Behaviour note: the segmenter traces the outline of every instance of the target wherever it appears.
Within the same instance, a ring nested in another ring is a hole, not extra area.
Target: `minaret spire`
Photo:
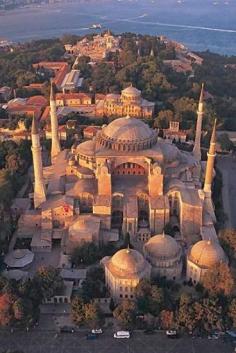
[[[197,116],[196,132],[195,137],[195,141],[193,150],[193,154],[195,158],[199,161],[201,161],[201,141],[202,125],[202,121],[204,113],[204,83],[202,83],[202,86],[199,100]]]
[[[61,150],[60,142],[58,132],[58,122],[56,108],[55,94],[54,91],[53,83],[51,80],[50,104],[50,108],[51,126],[51,136],[52,140],[51,153],[51,160],[53,161],[54,158],[58,155]]]
[[[206,169],[205,179],[204,188],[204,192],[207,193],[211,193],[212,182],[213,180],[214,165],[216,153],[216,121],[215,119],[214,124],[211,139],[210,143],[210,147],[209,149],[207,162]]]
[[[32,124],[31,132],[32,142],[32,147],[31,147],[33,159],[34,177],[34,207],[37,208],[45,201],[46,201],[46,195],[44,183],[43,178],[43,171],[41,150],[42,150],[40,143],[40,139],[37,121],[35,117],[33,117]]]

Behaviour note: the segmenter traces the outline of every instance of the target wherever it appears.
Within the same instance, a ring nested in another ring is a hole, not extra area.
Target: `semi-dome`
[[[137,251],[133,249],[122,249],[113,255],[109,262],[109,268],[111,272],[115,275],[120,277],[127,278],[139,277],[146,269],[148,265],[142,254]]]
[[[205,268],[210,268],[214,267],[217,263],[223,262],[227,262],[227,259],[225,254],[222,248],[219,244],[218,242],[212,241],[202,240],[193,245],[188,255],[188,260],[189,260],[200,267]]]
[[[164,234],[154,236],[150,238],[148,242],[144,245],[144,251],[148,256],[150,259],[157,260],[162,260],[173,259],[180,255],[181,251],[180,247],[174,238],[168,235],[163,233]]]
[[[100,144],[100,145],[113,149],[120,150],[135,151],[143,149],[149,148],[157,142],[157,133],[141,120],[127,116],[128,117],[119,118],[113,121],[108,125],[103,128],[100,135],[98,139]]]

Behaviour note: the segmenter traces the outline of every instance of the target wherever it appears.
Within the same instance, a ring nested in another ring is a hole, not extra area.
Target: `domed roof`
[[[148,265],[141,253],[133,249],[123,249],[118,251],[118,252],[113,255],[109,262],[109,267],[112,273],[120,277],[126,278],[139,277],[140,274],[146,269]]]
[[[180,255],[180,247],[174,238],[164,233],[163,234],[157,235],[150,238],[148,242],[144,245],[144,252],[150,257],[150,261],[153,257],[153,260],[159,260],[172,259],[176,258],[177,255]]]
[[[131,85],[131,86],[128,87],[123,90],[122,89],[122,94],[128,95],[139,96],[141,95],[141,91]]]
[[[219,244],[218,242],[214,242],[205,240],[202,240],[193,245],[188,255],[188,259],[197,265],[204,268],[210,268],[216,265],[217,263],[222,262],[227,262],[227,259],[225,254],[222,248]]]
[[[109,138],[112,139],[122,142],[127,142],[147,140],[153,137],[154,135],[154,131],[146,124],[142,121],[138,119],[127,116],[128,117],[119,118],[113,121],[108,125],[102,129],[102,133]]]

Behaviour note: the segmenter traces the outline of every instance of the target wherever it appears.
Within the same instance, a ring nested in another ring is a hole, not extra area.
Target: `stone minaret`
[[[210,194],[211,192],[212,183],[213,179],[214,171],[214,165],[216,153],[216,120],[215,120],[212,133],[208,155],[207,163],[206,168],[205,180],[204,187],[204,191],[206,194]]]
[[[31,134],[32,138],[32,149],[31,147],[33,159],[34,177],[34,207],[37,208],[45,201],[46,201],[46,195],[43,177],[43,171],[41,150],[42,150],[40,143],[40,137],[37,124],[35,117],[33,117]]]
[[[195,140],[193,151],[193,154],[195,158],[199,161],[201,161],[201,140],[202,126],[202,122],[204,111],[204,84],[202,84],[201,92],[198,106],[197,119],[196,129]]]
[[[51,83],[50,102],[50,107],[51,127],[51,138],[52,142],[51,151],[51,161],[58,155],[61,150],[60,142],[59,138],[58,129],[58,122],[56,108],[55,94],[54,93],[53,83]]]

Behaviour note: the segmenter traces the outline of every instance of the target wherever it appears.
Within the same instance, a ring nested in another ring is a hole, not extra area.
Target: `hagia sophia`
[[[226,256],[218,241],[214,225],[215,217],[211,191],[214,174],[214,167],[216,139],[216,121],[213,128],[206,166],[201,160],[201,151],[200,147],[202,124],[204,113],[204,86],[199,101],[194,149],[192,153],[179,150],[174,144],[157,136],[157,131],[151,128],[141,120],[128,116],[118,118],[102,128],[92,140],[73,145],[71,150],[62,150],[59,140],[55,98],[52,86],[50,99],[52,140],[51,155],[52,164],[45,168],[42,164],[42,155],[37,121],[33,118],[32,133],[32,148],[34,172],[34,192],[32,196],[34,207],[21,215],[19,223],[22,232],[31,229],[33,235],[31,246],[32,252],[51,251],[54,240],[60,241],[63,254],[70,254],[75,247],[84,242],[93,242],[100,246],[109,242],[119,242],[121,234],[130,236],[130,247],[118,251],[111,257],[104,257],[101,262],[105,269],[106,284],[114,300],[134,297],[134,289],[141,279],[153,276],[162,276],[172,280],[183,278],[190,280],[195,284],[201,281],[205,272],[220,262],[227,262]],[[172,230],[175,236],[167,234],[167,228]]]

